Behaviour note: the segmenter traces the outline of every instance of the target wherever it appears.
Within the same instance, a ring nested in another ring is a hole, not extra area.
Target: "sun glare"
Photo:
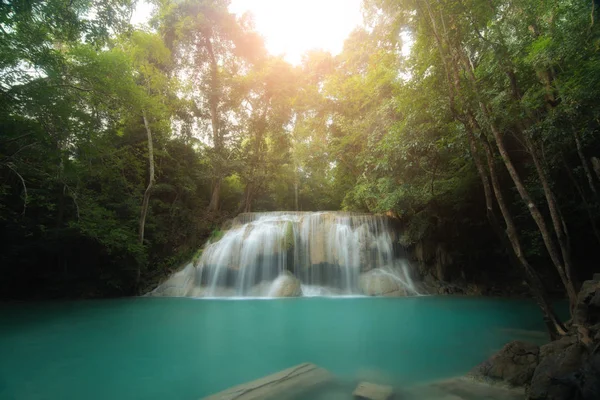
[[[345,39],[353,29],[362,23],[361,0],[231,0],[230,11],[239,15],[249,12],[253,15],[257,31],[265,38],[267,49],[272,55],[283,55],[288,62],[295,64],[300,63],[302,56],[306,51],[314,49],[322,49],[336,54],[341,51]]]

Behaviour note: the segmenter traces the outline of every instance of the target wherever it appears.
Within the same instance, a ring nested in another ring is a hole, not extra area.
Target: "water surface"
[[[266,300],[198,300],[186,298],[150,298],[0,306],[0,398],[4,400],[71,399],[149,399],[192,400],[303,362],[312,362],[348,379],[368,379],[406,385],[463,374],[510,340],[520,335],[519,330],[541,330],[543,326],[538,308],[530,301],[480,298],[440,297],[410,297],[406,298],[309,298]]]

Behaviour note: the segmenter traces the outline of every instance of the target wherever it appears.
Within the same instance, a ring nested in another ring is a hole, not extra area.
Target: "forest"
[[[351,33],[339,55],[317,50],[306,53],[299,66],[269,54],[249,15],[239,17],[228,11],[228,0],[154,0],[155,10],[148,27],[135,27],[129,22],[135,5],[131,0],[76,0],[2,1],[0,12],[0,298],[15,299],[114,297],[144,293],[189,260],[211,235],[218,235],[220,223],[242,212],[286,210],[341,210],[388,214],[402,226],[401,243],[408,249],[423,241],[444,243],[466,280],[489,269],[520,272],[557,332],[563,328],[549,307],[549,296],[564,294],[574,306],[580,283],[597,269],[595,249],[600,245],[600,33],[597,1],[484,0],[364,0],[364,25]]]

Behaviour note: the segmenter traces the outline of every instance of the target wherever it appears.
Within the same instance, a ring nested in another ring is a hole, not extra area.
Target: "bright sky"
[[[257,31],[265,38],[267,48],[272,55],[283,55],[288,62],[295,64],[300,63],[303,54],[307,51],[313,49],[321,49],[329,51],[335,54],[341,52],[344,41],[353,29],[362,23],[361,4],[362,0],[231,0],[230,11],[236,14],[241,15],[248,11],[253,15]],[[148,19],[150,12],[149,6],[141,1],[132,19],[132,23],[142,23]]]
[[[341,52],[344,41],[355,27],[362,23],[361,0],[232,0],[230,11],[240,15],[247,11],[253,13],[257,31],[265,38],[267,48],[271,54],[278,55],[283,54],[290,63],[298,64],[306,51],[317,48],[329,51],[335,54]]]

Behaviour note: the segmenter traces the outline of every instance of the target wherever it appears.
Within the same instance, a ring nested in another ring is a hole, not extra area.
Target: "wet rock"
[[[286,271],[274,280],[269,293],[269,297],[297,297],[302,296],[301,282],[293,274],[288,271]]]
[[[195,267],[190,262],[186,267],[170,276],[170,277],[147,295],[155,297],[179,297],[186,296],[189,291],[194,287],[194,282],[196,271]]]
[[[591,325],[600,322],[600,281],[588,280],[583,283],[578,295],[576,308],[573,321],[575,325]]]
[[[581,371],[580,378],[580,395],[583,400],[595,400],[600,399],[600,354],[593,354],[584,365]]]
[[[468,378],[461,377],[416,386],[408,390],[401,399],[420,400],[430,399],[441,400],[523,400],[525,396],[524,388],[511,388],[495,385],[491,385]]]
[[[406,291],[404,286],[400,280],[389,273],[379,270],[373,270],[362,274],[359,278],[359,285],[363,294],[370,296],[406,296]]]
[[[477,366],[468,373],[468,377],[485,383],[505,385],[511,387],[522,387],[527,385],[531,381],[539,361],[540,350],[538,346],[529,342],[519,341],[514,341],[507,344],[498,352],[489,359]]]
[[[559,340],[553,341],[544,345],[540,347],[540,362],[546,358],[557,354],[563,351],[567,348],[573,345],[578,341],[575,335],[571,335],[563,337]]]
[[[392,399],[394,395],[394,391],[391,386],[381,385],[376,384],[367,382],[360,382],[356,388],[353,393],[354,399],[367,400],[387,400]]]
[[[575,398],[576,390],[573,386],[567,383],[572,375],[578,371],[582,364],[585,353],[585,347],[578,343],[572,345],[561,350],[555,349],[555,353],[546,355],[541,361],[535,370],[529,391],[528,400],[569,400]]]

